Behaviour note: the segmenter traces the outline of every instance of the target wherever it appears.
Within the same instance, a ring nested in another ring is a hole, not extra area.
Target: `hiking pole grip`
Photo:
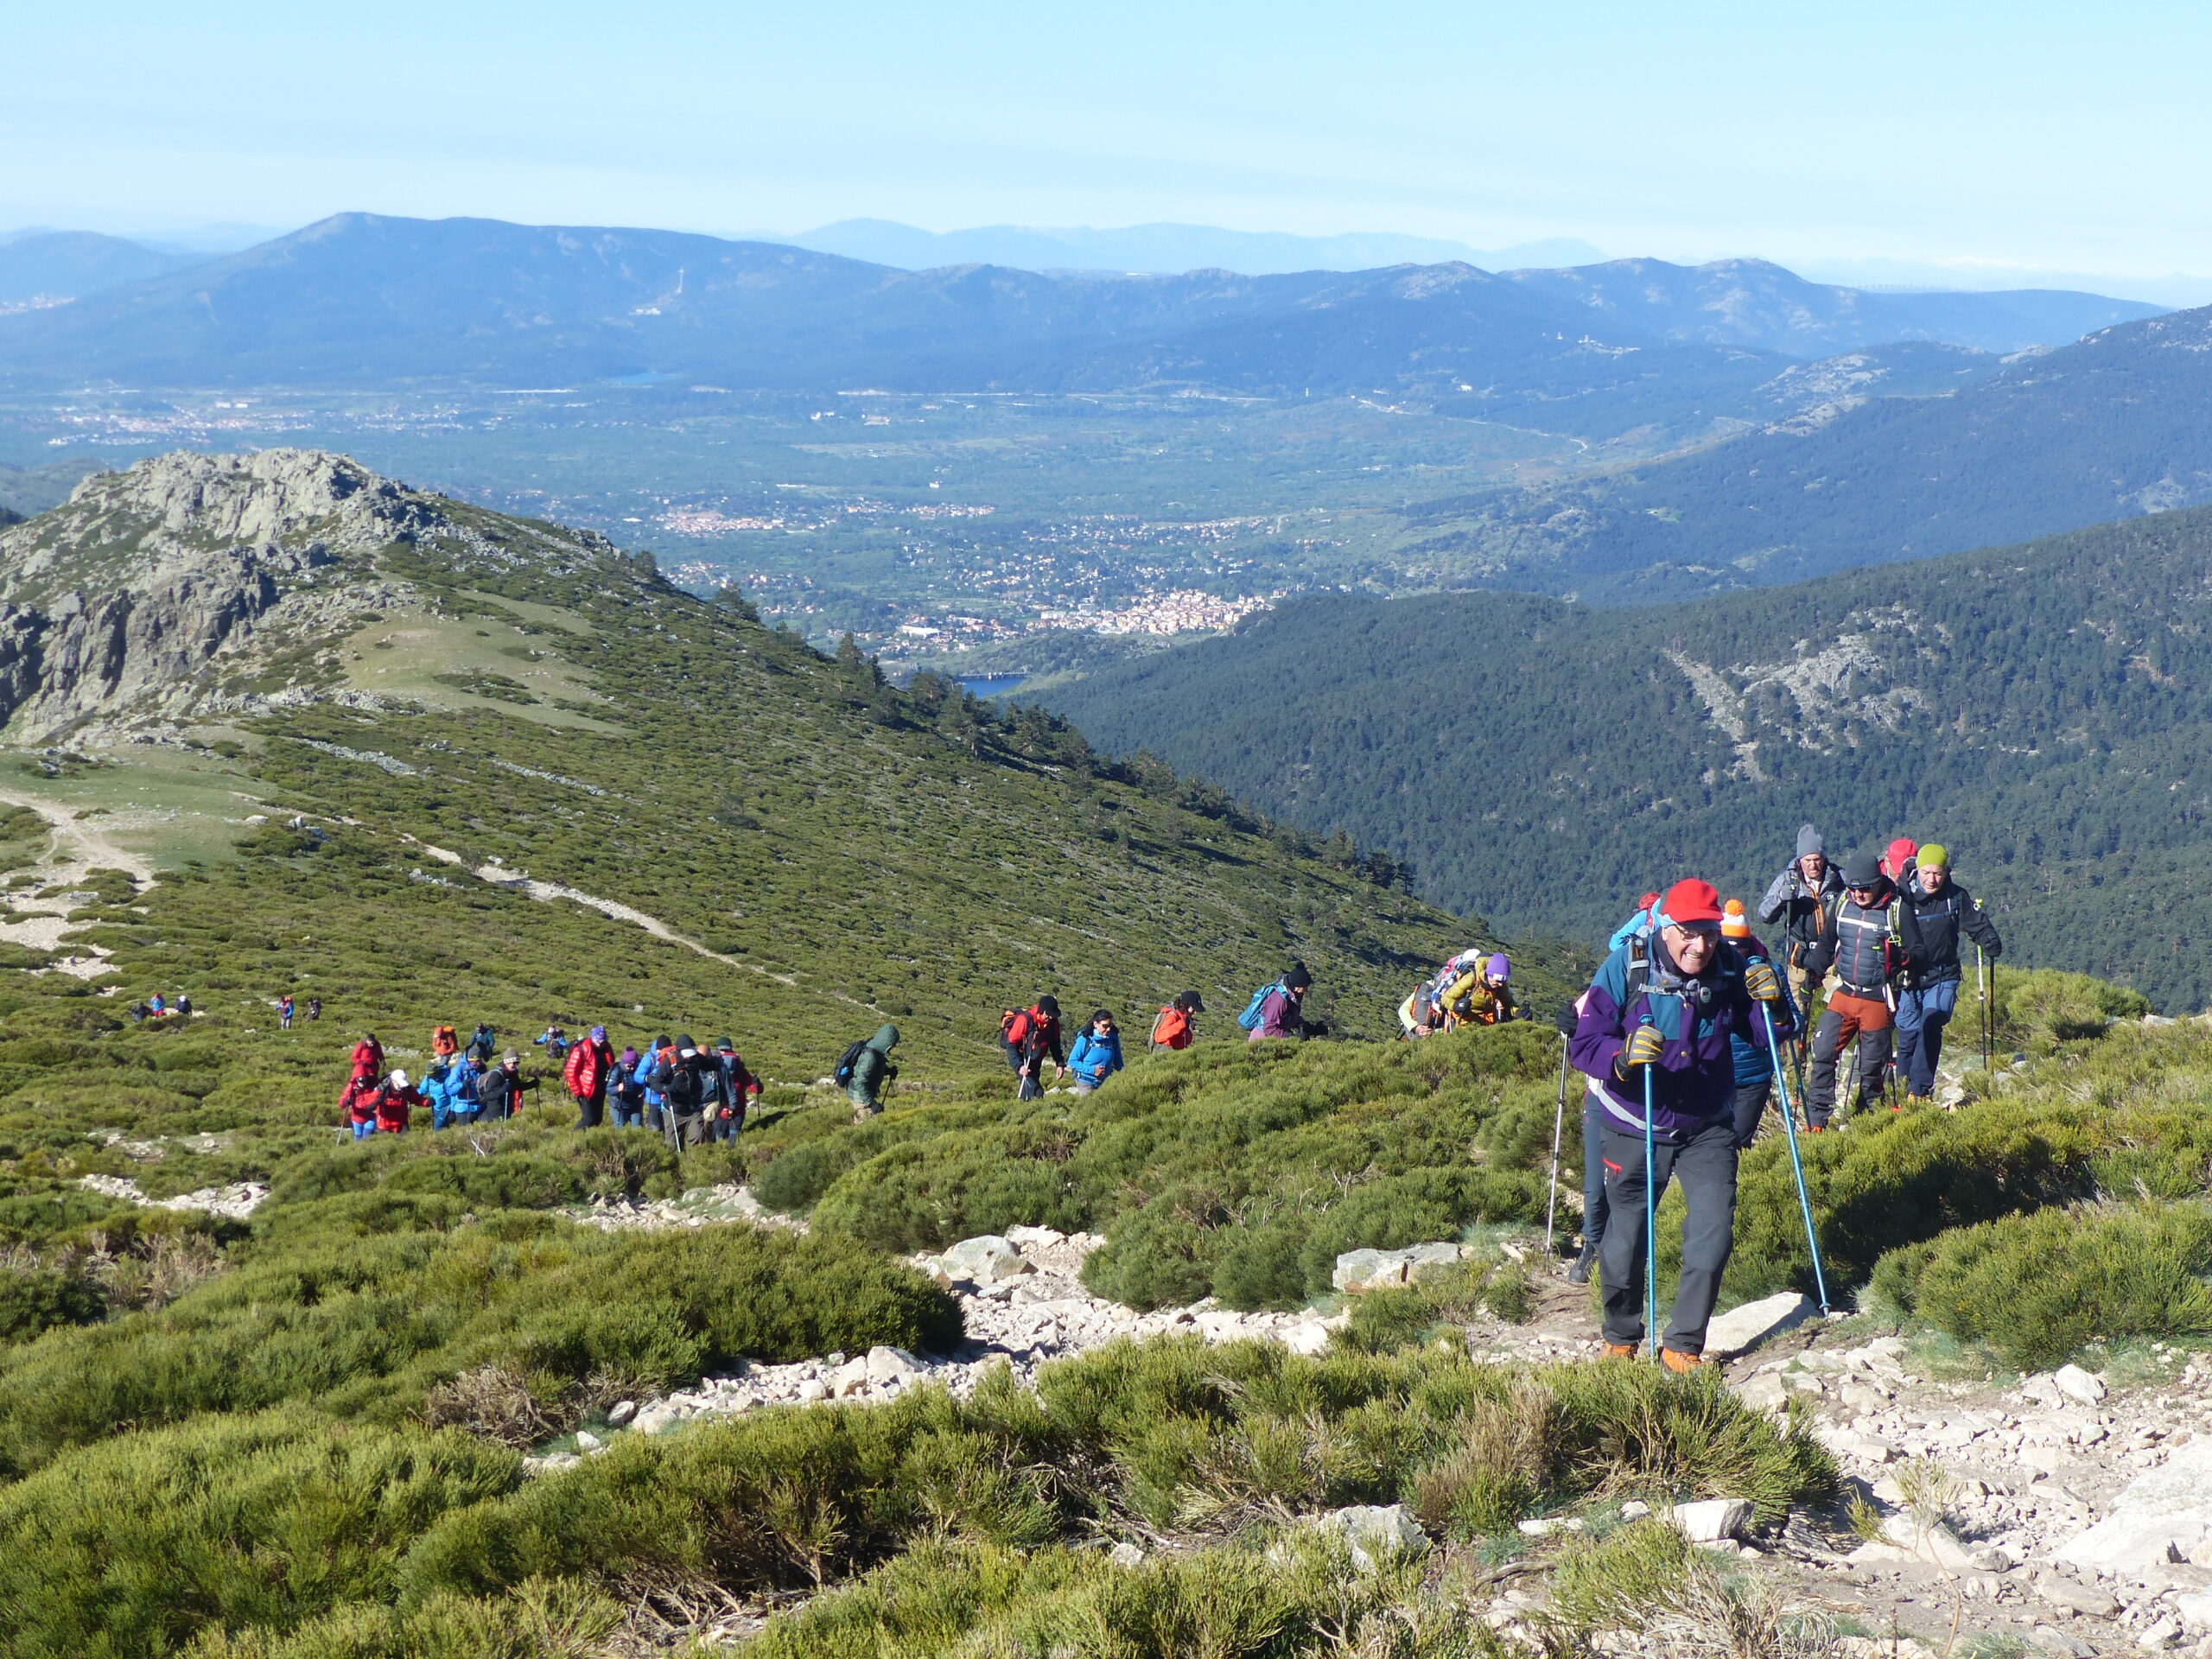
[[[1815,1231],[1789,1100],[1787,1079],[1783,1069],[1770,1009],[1762,1006],[1761,1011],[1777,1087],[1783,1096],[1782,1116],[1813,1265],[1820,1307],[1825,1316],[1830,1310]]]

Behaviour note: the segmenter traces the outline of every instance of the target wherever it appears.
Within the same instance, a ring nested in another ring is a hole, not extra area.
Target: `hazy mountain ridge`
[[[60,302],[195,264],[206,257],[156,249],[136,241],[89,232],[29,230],[0,234],[0,308]]]

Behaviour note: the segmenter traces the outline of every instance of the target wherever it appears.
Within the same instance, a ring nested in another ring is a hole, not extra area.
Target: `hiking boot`
[[[1588,1284],[1597,1260],[1597,1252],[1593,1249],[1585,1249],[1569,1268],[1566,1276],[1570,1284],[1580,1286]]]
[[[1705,1364],[1700,1356],[1681,1353],[1675,1351],[1662,1348],[1660,1355],[1661,1362],[1669,1370],[1679,1375],[1690,1375]]]
[[[1603,1357],[1610,1359],[1635,1359],[1637,1346],[1634,1344],[1623,1344],[1607,1343],[1605,1347]]]

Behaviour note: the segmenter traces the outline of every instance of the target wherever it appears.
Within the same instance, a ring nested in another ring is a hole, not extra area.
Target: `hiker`
[[[474,1109],[474,1097],[464,1098],[473,1082],[463,1068],[462,1063],[457,1056],[434,1059],[422,1080],[421,1093],[429,1108],[432,1130],[442,1130],[461,1120],[461,1111]]]
[[[489,1068],[493,1065],[496,1052],[496,1033],[486,1024],[480,1021],[476,1026],[467,1046],[467,1052],[481,1067]]]
[[[1781,927],[1781,946],[1789,988],[1798,1001],[1808,1005],[1811,985],[1804,968],[1804,958],[1843,890],[1841,874],[1826,858],[1824,836],[1808,823],[1798,830],[1794,861],[1775,878],[1759,903],[1758,913],[1761,924]]]
[[[663,1099],[663,1130],[672,1148],[678,1150],[703,1144],[708,1137],[708,1114],[718,1094],[720,1070],[709,1057],[702,1053],[687,1033],[677,1035],[672,1055],[658,1057],[652,1081]]]
[[[506,1050],[499,1065],[487,1069],[476,1085],[481,1107],[480,1118],[493,1122],[505,1121],[520,1111],[522,1094],[539,1088],[539,1079],[522,1074],[519,1068],[520,1058],[517,1051]]]
[[[1190,1046],[1194,1039],[1193,1016],[1205,1012],[1204,1005],[1197,991],[1186,990],[1178,993],[1169,1004],[1162,1007],[1154,1020],[1148,1039],[1148,1047],[1154,1051],[1180,1051]]]
[[[544,1046],[549,1058],[556,1062],[563,1062],[571,1046],[560,1023],[550,1023],[547,1031],[533,1040],[533,1046]]]
[[[460,1046],[456,1029],[451,1025],[439,1025],[433,1027],[430,1045],[433,1058],[442,1060],[449,1059],[458,1054]]]
[[[321,1001],[318,996],[311,996],[308,1001],[305,1015],[309,1022],[319,1021],[321,1011]]]
[[[1497,1025],[1519,1017],[1519,1008],[1509,988],[1510,961],[1505,953],[1493,953],[1472,966],[1450,986],[1440,1001],[1444,1015],[1443,1028],[1448,1031],[1465,1024]]]
[[[372,1101],[377,1134],[404,1134],[408,1129],[411,1109],[427,1104],[422,1093],[411,1085],[406,1071],[396,1069],[376,1092]]]
[[[1931,842],[1917,849],[1916,881],[1903,892],[1897,909],[1898,941],[1904,957],[1904,973],[1897,995],[1896,1023],[1898,1068],[1904,1075],[1909,1096],[1923,1100],[1931,1098],[1946,1027],[1953,1016],[1963,972],[1961,934],[1979,945],[1992,964],[2002,955],[2002,938],[1978,900],[1951,879],[1948,849]]]
[[[581,1109],[576,1128],[586,1129],[601,1126],[614,1058],[604,1026],[594,1026],[586,1040],[570,1049],[563,1072],[563,1081]]]
[[[1651,930],[1651,908],[1659,902],[1660,895],[1655,892],[1648,892],[1638,899],[1637,911],[1619,926],[1607,940],[1607,952],[1617,950],[1634,938],[1648,934]]]
[[[1900,836],[1891,841],[1885,849],[1882,861],[1882,871],[1900,892],[1907,890],[1916,868],[1916,843],[1910,837]]]
[[[352,1075],[356,1079],[374,1080],[382,1076],[384,1054],[380,1042],[373,1032],[365,1033],[352,1052]]]
[[[168,1011],[166,1001],[161,994],[157,992],[149,996],[148,1004],[150,1016],[156,1018],[166,1017]]]
[[[836,1081],[842,1084],[853,1107],[855,1122],[882,1112],[881,1096],[898,1075],[898,1068],[889,1058],[900,1036],[894,1026],[886,1022],[868,1040],[849,1049],[838,1065]],[[1053,1002],[1049,996],[1039,999],[1040,1004]]]
[[[1043,1066],[1048,1058],[1057,1071],[1065,1066],[1059,1007],[1054,995],[1043,994],[1027,1009],[1005,1011],[1001,1017],[1000,1043],[1019,1079],[1018,1099],[1037,1098],[1043,1093],[1040,1077]]]
[[[717,1071],[716,1108],[711,1126],[712,1138],[725,1142],[733,1142],[741,1132],[750,1103],[761,1097],[762,1084],[744,1065],[729,1037],[718,1039],[713,1058]]]
[[[1067,1068],[1073,1077],[1073,1090],[1079,1095],[1091,1093],[1123,1066],[1120,1034],[1110,1011],[1102,1007],[1094,1011],[1070,1052]]]
[[[1404,1040],[1414,1040],[1433,1034],[1437,1014],[1435,989],[1430,982],[1423,981],[1402,1001],[1396,1010]]]
[[[356,1076],[348,1080],[340,1096],[340,1107],[351,1128],[353,1138],[358,1141],[376,1133],[375,1103],[378,1084],[376,1078]]]
[[[1276,1038],[1300,1039],[1319,1033],[1320,1028],[1304,1020],[1302,1011],[1304,1000],[1313,984],[1312,975],[1302,962],[1294,962],[1282,978],[1258,990],[1240,1021],[1249,1032],[1248,1042]]]
[[[1735,1090],[1732,1116],[1738,1149],[1749,1149],[1756,1138],[1774,1086],[1776,1054],[1785,1033],[1796,1030],[1800,1015],[1784,980],[1781,998],[1774,1004],[1777,1049],[1770,1051],[1763,1023],[1755,1017],[1751,1029],[1732,1032],[1731,1044],[1734,1066]],[[1720,936],[1749,962],[1760,961],[1774,965],[1765,945],[1751,933],[1741,899],[1730,899],[1724,906]]]
[[[635,1075],[641,1058],[634,1046],[626,1046],[617,1058],[607,1084],[607,1106],[613,1128],[637,1128],[644,1124],[645,1086]]]
[[[483,1115],[480,1087],[489,1068],[478,1062],[472,1053],[463,1052],[450,1063],[448,1071],[454,1106],[450,1121],[453,1124],[465,1126],[478,1122]]]
[[[1890,938],[1889,906],[1895,894],[1876,853],[1864,851],[1853,855],[1843,872],[1844,893],[1807,953],[1807,972],[1816,987],[1832,970],[1838,983],[1829,995],[1813,1039],[1806,1110],[1809,1131],[1820,1134],[1828,1125],[1836,1103],[1838,1064],[1843,1046],[1858,1039],[1858,1100],[1879,1096],[1891,1053],[1893,979],[1897,954]]]
[[[280,1029],[288,1030],[292,1027],[295,1008],[294,998],[288,992],[279,999],[278,1006]]]
[[[633,1071],[633,1078],[641,1087],[645,1126],[658,1133],[664,1130],[664,1099],[654,1083],[655,1073],[665,1061],[673,1062],[674,1047],[671,1038],[664,1034],[654,1038],[652,1046],[639,1060]]]
[[[1706,1332],[1732,1247],[1737,1171],[1732,1036],[1738,1029],[1764,1036],[1763,1018],[1773,1018],[1777,1036],[1787,1030],[1779,977],[1766,960],[1748,960],[1719,934],[1723,912],[1718,893],[1704,880],[1687,878],[1669,888],[1650,912],[1651,931],[1611,952],[1584,995],[1570,1047],[1571,1064],[1586,1076],[1602,1110],[1600,1137],[1609,1211],[1599,1253],[1607,1355],[1630,1357],[1644,1335],[1647,1098],[1655,1209],[1669,1182],[1679,1179],[1687,1204],[1678,1287],[1661,1356],[1669,1370],[1688,1373],[1700,1364]]]
[[[192,1002],[188,994],[180,992],[173,1003],[177,1018],[188,1020],[193,1014]]]

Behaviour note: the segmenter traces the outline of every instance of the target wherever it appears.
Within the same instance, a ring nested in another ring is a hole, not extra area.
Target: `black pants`
[[[575,1127],[579,1129],[588,1129],[602,1125],[606,1096],[606,1090],[602,1088],[590,1096],[579,1098],[580,1117]]]
[[[1732,1116],[1738,1150],[1748,1149],[1757,1136],[1772,1088],[1771,1075],[1751,1084],[1738,1084],[1735,1095]]]
[[[1838,1070],[1843,1047],[1857,1039],[1857,1104],[1880,1098],[1891,1056],[1893,1031],[1886,1020],[1878,1028],[1869,1029],[1853,1008],[1836,1007],[1834,998],[1818,1024],[1812,1044],[1806,1116],[1812,1126],[1826,1127],[1838,1102]]]
[[[664,1112],[665,1132],[672,1147],[677,1149],[701,1146],[706,1143],[709,1133],[708,1121],[702,1113],[679,1114],[672,1110]]]
[[[1002,1041],[1001,1046],[1019,1079],[1018,1098],[1023,1100],[1039,1098],[1043,1093],[1040,1077],[1043,1056],[1030,1053],[1011,1043]]]
[[[1678,1289],[1662,1345],[1681,1354],[1700,1355],[1723,1273],[1732,1251],[1738,1153],[1733,1117],[1723,1112],[1675,1146],[1661,1141],[1654,1146],[1654,1211],[1671,1179],[1680,1179],[1687,1202]],[[1622,1133],[1609,1121],[1602,1133],[1610,1212],[1600,1249],[1605,1337],[1608,1343],[1634,1344],[1644,1338],[1645,1188],[1644,1141],[1640,1134]]]
[[[1584,1150],[1584,1202],[1583,1249],[1586,1255],[1596,1252],[1606,1230],[1609,1208],[1602,1152],[1604,1110],[1594,1092],[1586,1090],[1583,1100],[1581,1123]]]

